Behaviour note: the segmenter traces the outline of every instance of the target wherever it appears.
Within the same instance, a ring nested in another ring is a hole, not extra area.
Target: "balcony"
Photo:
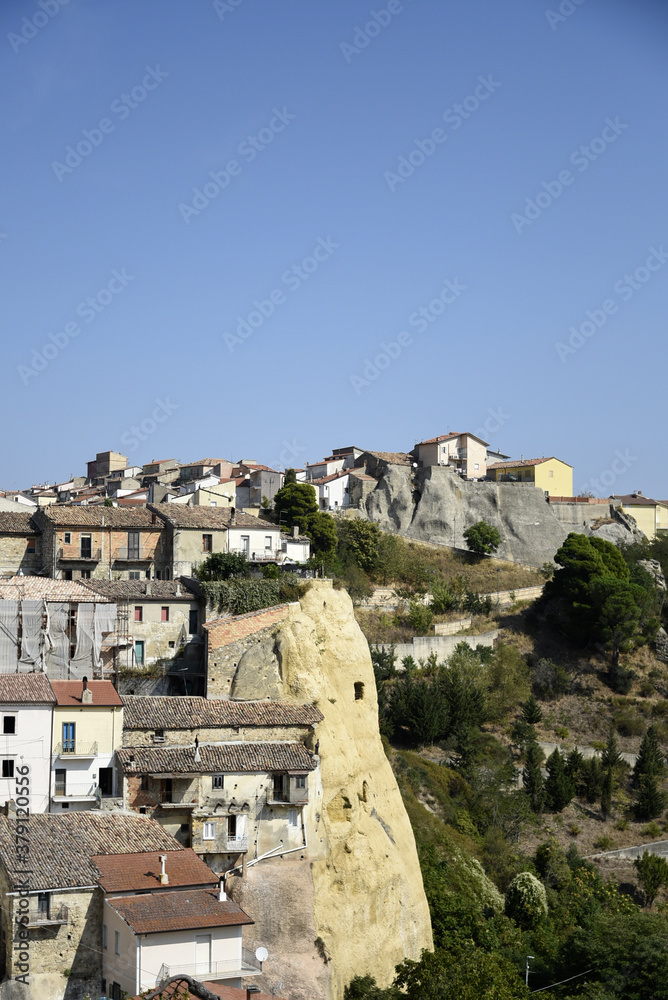
[[[27,928],[38,928],[54,926],[67,925],[69,921],[69,911],[67,906],[63,905],[53,910],[49,907],[43,909],[38,906],[30,906]]]
[[[197,807],[197,792],[193,791],[180,793],[176,790],[153,793],[152,797],[164,808],[183,809],[193,809]]]
[[[156,980],[156,987],[166,980],[177,975],[186,975],[199,980],[223,980],[253,975],[260,975],[262,971],[262,966],[253,953],[243,947],[242,954],[239,958],[217,961],[213,960],[206,962],[188,964],[170,965],[163,964]]]
[[[93,550],[84,550],[77,553],[70,550],[66,550],[61,547],[58,551],[58,559],[60,562],[75,563],[96,563],[100,561],[101,557],[101,549]]]
[[[98,746],[97,742],[91,743],[83,743],[77,740],[71,741],[66,740],[57,744],[55,748],[55,755],[59,757],[64,756],[68,757],[93,758],[97,756],[98,752]]]
[[[54,802],[71,801],[96,801],[98,796],[98,785],[94,782],[64,782],[56,781],[54,785],[54,789],[52,797]]]
[[[248,550],[244,548],[229,549],[232,554],[244,555],[249,562],[259,563],[266,562],[276,562],[281,554],[281,549],[266,549]]]
[[[245,853],[248,849],[248,835],[237,837],[227,837],[224,841],[224,850],[229,853]]]
[[[268,806],[284,805],[291,806],[304,805],[308,803],[308,792],[307,788],[300,789],[292,788],[289,790],[284,789],[270,788],[266,794],[266,801]]]
[[[113,555],[113,562],[128,562],[132,563],[143,562],[151,562],[153,559],[153,553],[146,550],[141,546],[137,547],[119,547]]]

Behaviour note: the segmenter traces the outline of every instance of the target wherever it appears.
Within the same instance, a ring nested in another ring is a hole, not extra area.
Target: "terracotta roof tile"
[[[210,620],[203,624],[203,629],[207,632],[209,649],[216,649],[231,644],[283,621],[288,615],[289,604],[281,604],[270,608],[237,616]]]
[[[101,854],[121,854],[130,852],[181,851],[183,847],[155,821],[148,817],[135,814],[105,813],[91,810],[64,814],[31,814],[29,824],[30,852],[30,888],[34,890],[96,886],[99,872],[92,860],[93,856]],[[23,880],[22,869],[16,854],[16,820],[0,815],[0,860],[7,871],[12,887]]]
[[[82,702],[83,681],[71,681],[53,680],[51,684],[59,707],[123,707],[123,702],[110,680],[94,680],[88,681],[87,685],[93,696],[92,703]]]
[[[123,699],[124,705],[124,730],[184,729],[230,727],[312,726],[322,721],[323,716],[319,709],[312,705],[272,701],[258,701],[238,702],[221,699],[209,699],[193,696],[139,696],[125,695]]]
[[[45,508],[41,508],[36,517],[44,518],[56,525],[71,526],[83,526],[120,528],[153,527],[159,530],[160,524],[154,524],[152,511],[147,506],[127,508],[99,506],[63,505],[52,505]]]
[[[33,516],[35,509],[28,511],[0,511],[0,534],[32,535],[39,532],[39,526],[33,521]]]
[[[99,872],[99,885],[108,893],[114,893],[150,889],[162,889],[163,885],[160,881],[162,851],[154,852],[145,852],[111,855],[94,855],[91,860]],[[199,885],[214,886],[218,884],[218,877],[190,847],[181,851],[170,852],[166,859],[165,870],[169,879],[168,885],[174,888],[178,887]]]
[[[232,508],[218,508],[199,506],[191,506],[176,504],[162,504],[158,506],[150,505],[150,509],[154,511],[166,522],[175,527],[182,528],[222,529],[227,530],[230,526],[271,530],[278,530],[278,526],[251,516],[236,511],[232,522]]]
[[[0,674],[0,704],[55,704],[56,697],[45,673],[30,673],[28,674]]]
[[[488,471],[491,470],[509,468],[508,469],[531,466],[535,466],[551,460],[562,461],[552,456],[548,456],[538,459],[523,459],[515,461],[505,461],[491,464],[487,466]],[[560,464],[569,465],[563,462]]]
[[[174,747],[125,748],[117,751],[117,756],[125,773],[142,774],[256,773],[280,771],[293,771],[306,772],[316,769],[312,756],[303,744],[298,742],[272,743],[239,741],[230,743],[200,744],[198,750],[199,760],[195,760],[195,746]]]
[[[164,890],[154,893],[108,899],[109,903],[136,934],[147,934],[208,927],[248,925],[255,923],[239,906],[230,900],[219,902],[217,890],[196,889],[171,892]]]
[[[16,576],[11,578],[0,580],[0,599],[29,599],[44,600],[52,602],[109,603],[109,599],[93,593],[79,582],[53,579],[48,577],[28,576]]]
[[[170,980],[162,987],[157,988],[149,993],[133,998],[133,1000],[172,1000],[175,996],[187,998],[187,1000],[247,1000],[247,993],[245,988],[233,987],[224,983],[214,982],[201,982],[185,976],[177,976]],[[274,994],[270,995],[261,992],[253,994],[254,1000],[282,1000],[282,998]]]
[[[114,601],[133,600],[182,600],[191,602],[198,596],[192,590],[198,590],[198,585],[195,580],[190,581],[191,590],[185,581],[179,578],[172,580],[98,580],[92,579],[84,582],[83,586],[92,591]]]

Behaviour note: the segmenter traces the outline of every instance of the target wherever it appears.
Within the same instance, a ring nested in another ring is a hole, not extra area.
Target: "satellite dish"
[[[266,948],[261,946],[256,949],[255,956],[259,963],[263,963],[268,957],[268,952]]]

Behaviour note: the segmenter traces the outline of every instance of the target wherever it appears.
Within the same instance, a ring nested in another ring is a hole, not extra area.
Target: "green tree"
[[[539,814],[543,811],[545,803],[544,781],[541,768],[544,757],[543,752],[535,741],[530,741],[527,746],[525,758],[525,765],[522,771],[524,792],[528,795],[532,811]]]
[[[417,600],[414,600],[409,602],[408,616],[408,620],[415,635],[426,635],[429,631],[433,622],[433,613],[430,607]]]
[[[649,820],[658,817],[663,811],[666,805],[666,795],[661,791],[656,774],[650,772],[641,775],[639,779],[638,798],[636,804],[636,817],[641,820]]]
[[[642,740],[633,773],[635,782],[639,783],[641,776],[645,774],[653,774],[661,778],[665,772],[665,756],[662,750],[657,732],[654,726],[650,724]]]
[[[555,749],[546,761],[546,768],[548,776],[545,785],[547,807],[550,812],[561,812],[572,799],[575,791],[573,782],[566,772],[564,758],[559,750]]]
[[[546,888],[541,881],[529,872],[524,871],[515,876],[508,887],[505,898],[505,913],[521,927],[527,929],[536,925],[548,912]]]
[[[617,914],[598,913],[595,918],[586,920],[563,945],[562,976],[573,975],[588,969],[593,970],[589,978],[600,983],[615,1000],[668,1000],[668,921],[658,914],[638,912],[632,913],[624,912]]]
[[[661,888],[668,886],[668,862],[662,857],[645,851],[642,857],[634,859],[634,866],[638,874],[638,879],[643,890],[646,907],[651,908]]]
[[[470,551],[480,555],[488,555],[494,553],[498,548],[502,540],[499,530],[483,521],[479,521],[465,530],[463,534]]]
[[[377,568],[380,550],[381,531],[376,523],[358,518],[341,520],[337,527],[338,540],[337,551],[339,557],[344,565],[352,562],[367,573],[371,573]]]
[[[542,718],[542,711],[534,695],[532,693],[522,707],[522,717],[525,722],[533,726],[541,722]]]
[[[328,561],[334,555],[337,539],[336,527],[333,518],[324,512],[317,512],[310,516],[304,528],[305,532],[311,540],[313,556]]]
[[[277,520],[281,527],[291,528],[297,524],[302,531],[306,531],[311,518],[318,513],[315,488],[308,483],[292,482],[283,486],[274,496],[274,508]]]
[[[249,572],[248,562],[244,553],[211,553],[197,568],[196,572],[198,580],[207,582],[228,580],[232,578],[248,576]]]
[[[295,470],[293,468],[289,468],[285,470],[283,482],[283,487],[289,486],[289,485],[297,482],[297,478]]]

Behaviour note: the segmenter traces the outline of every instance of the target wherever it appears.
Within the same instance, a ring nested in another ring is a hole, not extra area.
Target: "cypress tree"
[[[545,789],[548,807],[551,812],[561,812],[566,805],[570,802],[574,794],[574,786],[573,782],[566,772],[563,757],[559,750],[555,749],[546,762],[546,769],[548,773]]]
[[[651,774],[658,778],[663,776],[665,769],[665,757],[662,751],[657,733],[653,726],[649,726],[642,741],[633,774],[635,782],[638,786],[643,775]]]
[[[522,707],[522,717],[524,722],[532,726],[538,724],[542,719],[542,712],[538,703],[534,695],[532,693]]]
[[[539,814],[543,811],[545,799],[544,784],[541,768],[543,754],[536,741],[532,741],[527,745],[525,766],[522,773],[524,790],[529,797],[532,811]]]

